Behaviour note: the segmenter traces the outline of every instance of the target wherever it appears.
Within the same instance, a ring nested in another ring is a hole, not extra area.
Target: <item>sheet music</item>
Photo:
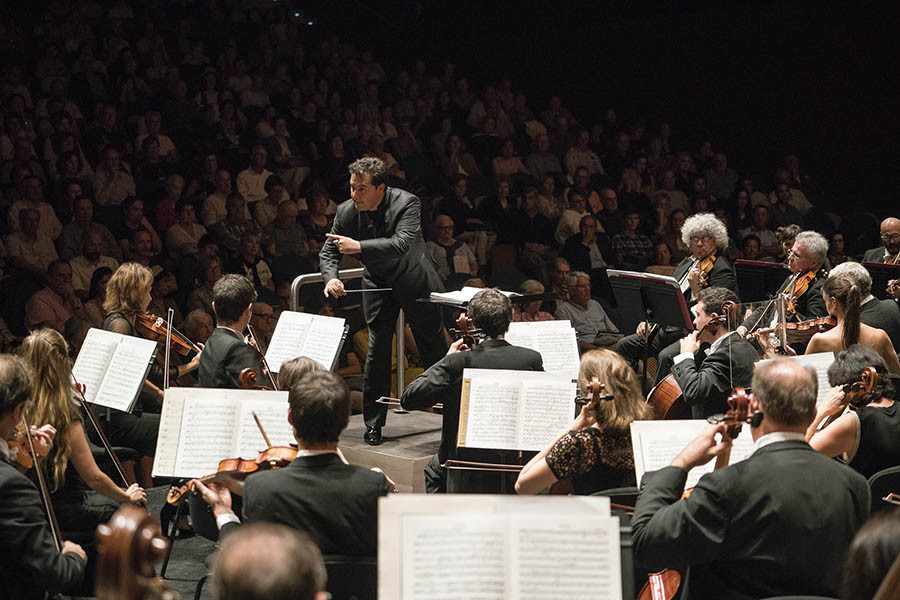
[[[87,401],[100,406],[126,411],[131,409],[143,384],[156,350],[156,342],[99,329],[93,328],[88,331],[85,341],[73,367],[73,376],[86,387],[85,396]]]
[[[792,360],[813,367],[816,373],[818,385],[816,403],[817,406],[826,400],[831,389],[828,379],[827,373],[828,369],[835,360],[835,356],[833,352],[823,352],[806,355],[801,355],[784,357],[783,359]],[[759,360],[754,366],[769,362],[776,359]]]
[[[429,298],[432,301],[442,303],[457,305],[462,305],[468,302],[479,292],[484,289],[466,286],[459,290],[455,290],[447,292],[431,292]],[[515,292],[498,290],[508,297],[521,295]]]
[[[645,472],[657,470],[668,466],[675,457],[709,425],[705,420],[667,420],[665,421],[632,421],[631,426],[632,444],[635,462],[636,479],[639,485]],[[729,464],[734,464],[749,457],[755,448],[748,426],[745,426],[738,437],[733,442]],[[686,488],[693,487],[702,476],[714,470],[716,460],[712,460],[706,464],[694,468],[688,473]]]
[[[536,351],[541,354],[545,372],[563,375],[577,381],[580,358],[575,330],[567,319],[558,321],[526,322],[512,322],[504,338],[511,344],[528,348]]]
[[[160,424],[157,453],[154,459],[153,476],[199,477],[216,472],[219,462],[224,459],[237,457],[252,459],[266,446],[251,414],[256,411],[274,445],[288,445],[293,439],[287,419],[288,407],[287,392],[192,388],[169,388],[166,392]]]
[[[299,356],[309,357],[330,369],[334,363],[342,338],[345,319],[292,311],[283,311],[280,315],[266,353],[266,359],[271,370],[277,373],[283,363]]]
[[[573,419],[576,384],[565,377],[543,372],[501,370],[465,369],[463,377],[470,380],[469,396],[464,445],[469,447],[517,450],[541,450],[555,438]]]

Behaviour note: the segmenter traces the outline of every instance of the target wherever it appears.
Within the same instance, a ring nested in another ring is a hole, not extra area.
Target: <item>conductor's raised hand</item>
[[[710,425],[674,458],[670,465],[689,471],[693,468],[705,464],[722,453],[731,446],[731,439],[724,435],[726,430],[726,424],[721,423]]]
[[[337,247],[338,251],[342,254],[359,254],[361,251],[360,242],[351,238],[345,236],[334,234],[326,234],[326,238]]]
[[[339,279],[335,278],[327,281],[324,291],[324,297],[329,297],[330,296],[336,298],[341,297],[346,295],[346,293],[343,282]]]

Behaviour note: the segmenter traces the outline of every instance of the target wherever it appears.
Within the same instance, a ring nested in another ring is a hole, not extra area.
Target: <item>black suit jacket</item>
[[[673,365],[671,371],[680,387],[685,401],[691,408],[692,418],[703,419],[713,414],[727,412],[727,398],[735,387],[750,387],[755,363],[759,358],[757,351],[748,341],[735,334],[730,334],[718,348],[703,359],[699,366],[694,360],[685,360]]]
[[[874,297],[862,305],[860,317],[862,323],[877,328],[884,330],[890,338],[895,350],[900,349],[900,307],[894,300],[882,300]]]
[[[259,385],[271,385],[268,379],[261,371],[259,354],[233,331],[223,327],[217,327],[207,341],[201,354],[198,370],[198,378],[200,387],[209,388],[222,388],[237,389],[241,387],[238,380],[238,376],[243,369],[249,367],[257,371]]]
[[[689,497],[681,500],[687,472],[674,466],[645,474],[632,521],[635,561],[650,571],[690,566],[687,600],[707,599],[736,600],[798,594],[840,596],[844,556],[853,537],[868,516],[870,495],[866,480],[852,469],[812,450],[804,441],[780,441],[762,447],[746,460],[703,476]]]
[[[243,497],[243,519],[245,523],[266,522],[282,524],[307,533],[319,547],[323,554],[332,554],[373,557],[377,555],[377,499],[391,491],[384,475],[365,468],[342,463],[335,453],[297,457],[287,468],[257,472],[246,479]],[[238,525],[229,523],[221,528],[220,537],[229,534]]]
[[[61,554],[56,548],[38,491],[32,482],[12,466],[0,459],[0,576],[3,582],[0,586],[0,598],[13,600],[43,598],[45,592],[60,593],[78,589],[84,576],[85,562],[74,553]]]
[[[730,261],[723,255],[717,255],[716,260],[710,272],[706,278],[706,287],[723,287],[731,290],[737,292],[737,282],[734,268]],[[678,281],[681,281],[682,277],[686,276],[692,265],[693,261],[691,256],[686,256],[677,266],[673,277]],[[689,286],[684,293],[686,302],[690,305],[696,302],[692,295],[693,294]]]
[[[828,315],[822,295],[822,290],[827,274],[822,268],[816,274],[816,278],[808,287],[805,293],[798,298],[795,305],[795,318],[789,318],[788,321],[800,321]],[[758,328],[768,327],[775,310],[774,303],[768,303],[754,310],[750,316],[745,319],[742,325],[748,328],[751,332]],[[784,293],[790,285],[794,274],[790,274],[779,288],[778,293]]]
[[[885,252],[886,250],[884,246],[882,246],[867,250],[864,255],[862,262],[885,263]]]
[[[401,406],[408,411],[429,408],[439,401],[443,403],[443,422],[441,443],[438,455],[441,464],[448,459],[464,457],[468,460],[478,460],[475,455],[478,451],[458,452],[457,439],[463,371],[466,368],[543,371],[541,355],[530,349],[514,346],[502,339],[485,339],[472,350],[449,354],[429,368],[406,387],[401,398]]]

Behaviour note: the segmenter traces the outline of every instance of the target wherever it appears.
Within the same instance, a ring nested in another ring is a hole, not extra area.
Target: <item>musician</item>
[[[289,390],[289,418],[298,447],[298,456],[286,468],[255,473],[246,479],[243,489],[243,519],[245,523],[267,522],[283,524],[307,533],[316,543],[322,553],[372,557],[377,555],[377,501],[390,491],[391,487],[384,475],[365,468],[342,463],[337,451],[339,436],[349,423],[350,409],[349,393],[341,378],[331,372],[314,370],[301,377]],[[238,527],[239,520],[231,509],[231,496],[227,489],[215,484],[205,485],[197,479],[192,481],[212,508],[220,529],[220,536],[225,537]]]
[[[850,541],[869,514],[870,493],[865,479],[853,470],[814,451],[805,441],[805,433],[815,414],[817,380],[813,369],[783,358],[757,366],[752,381],[751,412],[762,411],[762,421],[741,434],[752,436],[757,450],[747,459],[703,476],[688,497],[681,499],[689,469],[708,462],[731,446],[715,438],[726,431],[726,424],[710,425],[665,468],[645,474],[632,521],[635,561],[647,569],[690,567],[686,592],[693,598],[740,599],[799,594],[836,596],[840,593],[842,564]]]
[[[749,387],[755,364],[759,357],[755,348],[746,340],[734,332],[737,322],[735,311],[729,307],[736,306],[739,301],[737,295],[731,290],[719,287],[708,287],[698,293],[695,308],[694,331],[679,342],[680,352],[675,358],[671,371],[682,392],[686,404],[691,407],[692,417],[701,419],[728,410],[727,399],[735,387]],[[705,353],[700,351],[701,342],[712,343]]]
[[[786,320],[792,322],[827,316],[827,312],[821,291],[827,273],[822,268],[827,255],[828,241],[820,234],[813,231],[805,231],[798,234],[788,256],[788,268],[791,272],[779,288],[777,294],[784,294],[789,305]],[[772,302],[753,311],[738,328],[740,335],[744,336],[758,328],[778,325],[778,318]]]
[[[709,286],[720,287],[736,291],[737,285],[733,266],[723,253],[729,242],[727,230],[724,224],[711,213],[698,213],[686,219],[681,230],[681,237],[685,245],[689,246],[691,253],[677,265],[674,277],[678,281],[689,307],[693,305],[700,290]],[[687,332],[684,328],[664,328],[654,337],[648,350],[648,356],[658,356],[656,382],[660,381],[669,373],[673,358],[680,352],[679,341]],[[643,357],[645,345],[651,330],[649,323],[643,322],[638,325],[636,333],[625,337],[618,342],[615,350],[634,363]]]
[[[252,317],[252,308],[257,296],[253,285],[244,275],[228,274],[219,279],[213,287],[213,309],[216,315],[217,326],[208,340],[201,355],[198,374],[200,387],[209,388],[227,388],[236,389],[241,387],[238,378],[243,369],[250,368],[256,371],[260,385],[271,386],[271,381],[264,374],[260,361],[261,355],[245,341],[243,333]]]
[[[386,407],[376,402],[379,398],[390,394],[391,346],[399,309],[403,309],[406,321],[410,324],[425,368],[434,363],[447,351],[439,305],[415,301],[421,298],[427,298],[432,291],[443,291],[443,285],[435,263],[426,252],[421,227],[419,198],[405,191],[385,186],[387,172],[383,161],[368,156],[349,165],[351,198],[338,207],[331,233],[320,252],[320,269],[326,283],[324,295],[336,297],[346,295],[343,283],[338,277],[338,265],[343,255],[358,255],[365,265],[363,289],[390,287],[390,291],[362,293],[363,310],[368,324],[369,342],[364,374],[363,414],[367,426],[364,438],[369,445],[377,445],[383,442],[381,432],[386,420]]]
[[[443,422],[440,449],[425,469],[426,489],[429,493],[442,492],[500,492],[499,478],[493,473],[444,469],[441,465],[449,459],[477,460],[482,457],[491,457],[490,462],[496,462],[497,453],[456,447],[460,413],[460,402],[463,370],[469,368],[543,371],[541,355],[533,350],[511,345],[503,339],[512,318],[512,305],[508,298],[497,290],[490,288],[478,292],[468,304],[468,314],[475,327],[483,331],[486,338],[472,349],[466,347],[462,338],[452,344],[444,358],[430,367],[407,386],[401,398],[401,406],[407,410],[420,410],[429,408],[439,402],[443,402]]]
[[[900,437],[900,406],[894,400],[895,388],[888,374],[888,369],[883,360],[872,348],[859,344],[855,344],[840,352],[828,370],[829,384],[833,387],[827,401],[817,406],[816,417],[807,432],[807,439],[813,448],[829,457],[839,457],[867,478],[885,468],[900,465],[900,446],[897,442]],[[874,367],[878,375],[878,382],[873,391],[860,397],[854,404],[862,407],[850,410],[838,418],[824,429],[818,430],[819,425],[829,416],[838,414],[846,408],[848,401],[844,386],[857,382],[867,367]]]
[[[560,480],[571,478],[575,494],[587,495],[601,490],[635,485],[634,460],[629,426],[632,421],[654,419],[653,410],[643,397],[636,374],[619,354],[609,350],[591,350],[581,356],[578,381],[579,393],[591,399],[590,382],[595,376],[604,387],[602,393],[611,394],[614,398],[585,404],[571,426],[552,443],[529,461],[519,474],[515,487],[517,494],[536,494]]]
[[[843,275],[850,278],[859,289],[859,294],[861,299],[860,321],[868,326],[882,330],[888,334],[895,351],[900,347],[900,308],[896,302],[881,300],[871,294],[872,280],[868,270],[858,262],[849,261],[836,266],[830,271],[829,276]]]
[[[900,556],[900,510],[883,510],[873,515],[859,531],[850,546],[844,569],[843,595],[839,596],[845,600],[872,600]],[[891,587],[886,590],[890,594]]]
[[[880,237],[882,244],[881,246],[867,250],[864,255],[863,262],[869,262],[893,264],[900,264],[900,219],[893,217],[888,217],[881,222],[880,227]]]
[[[860,343],[873,349],[880,355],[891,372],[900,374],[900,362],[888,336],[884,331],[861,323],[860,318],[860,303],[861,293],[859,288],[850,277],[840,275],[829,275],[821,289],[828,313],[837,319],[837,325],[830,330],[814,334],[807,345],[806,354],[831,351],[837,354],[840,350],[845,349],[856,343]]]
[[[0,355],[0,574],[2,578],[5,598],[16,599],[44,598],[46,592],[53,593],[74,592],[81,584],[87,562],[86,554],[80,546],[69,541],[63,541],[62,550],[57,550],[41,498],[33,483],[10,463],[10,451],[7,441],[14,436],[32,394],[32,376],[23,360],[10,355]]]
[[[212,569],[211,584],[213,600],[269,600],[273,598],[289,598],[293,600],[325,600],[328,596],[324,590],[327,576],[321,553],[308,537],[287,527],[269,524],[256,524],[243,527],[225,539],[215,557]],[[265,568],[247,568],[257,562],[262,555],[266,557]]]

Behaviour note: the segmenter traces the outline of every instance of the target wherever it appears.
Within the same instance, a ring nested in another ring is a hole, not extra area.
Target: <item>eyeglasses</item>
[[[713,237],[709,235],[698,235],[700,236],[695,235],[690,237],[689,239],[691,243],[695,243],[699,242],[708,243],[713,241]]]
[[[890,234],[881,234],[880,237],[881,240],[888,241],[898,238],[900,238],[900,233],[894,233]]]
[[[792,256],[798,259],[804,259],[805,257],[796,252],[792,249],[788,252],[787,256],[790,257]]]

